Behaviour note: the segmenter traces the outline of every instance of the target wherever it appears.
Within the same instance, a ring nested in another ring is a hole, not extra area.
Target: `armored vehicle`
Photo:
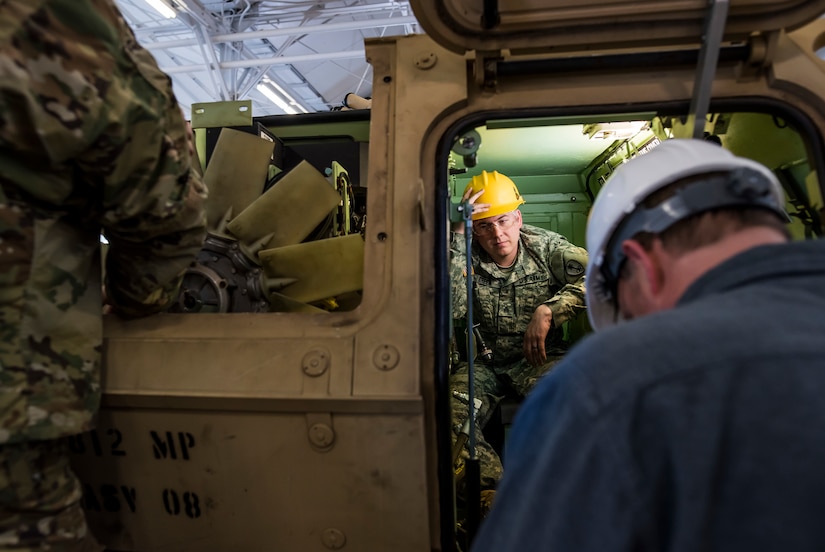
[[[447,269],[450,220],[466,183],[483,169],[512,177],[524,195],[524,221],[560,232],[582,247],[589,206],[614,167],[672,137],[703,136],[772,168],[785,184],[794,237],[814,240],[822,234],[825,104],[825,27],[823,0],[566,0],[518,1],[414,0],[415,13],[428,35],[369,40],[365,51],[375,73],[370,109],[245,120],[223,114],[210,121],[214,105],[192,115],[210,189],[210,237],[188,274],[175,311],[132,322],[106,317],[102,411],[96,431],[73,438],[76,467],[85,485],[85,504],[93,530],[111,551],[314,551],[335,550],[417,552],[462,549],[457,520],[447,384],[454,332]],[[579,340],[588,328],[570,325],[568,339]]]

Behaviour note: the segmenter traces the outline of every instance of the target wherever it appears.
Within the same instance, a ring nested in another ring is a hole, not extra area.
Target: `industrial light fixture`
[[[306,109],[286,92],[282,87],[267,77],[265,77],[256,87],[257,90],[269,99],[284,111],[289,114],[296,114],[299,110],[304,113],[309,113]]]
[[[176,11],[171,7],[163,0],[146,0],[146,2],[164,17],[170,19],[176,18]]]
[[[645,121],[627,121],[625,122],[595,123],[583,125],[582,133],[587,135],[591,139],[627,139],[632,137],[639,133],[648,123]]]
[[[291,106],[273,90],[266,84],[261,83],[256,86],[257,90],[280,108],[288,114],[295,114],[298,112]]]
[[[288,104],[296,108],[304,113],[308,113],[308,111],[280,86],[275,82],[267,78],[263,80],[277,91],[281,96],[285,98]]]

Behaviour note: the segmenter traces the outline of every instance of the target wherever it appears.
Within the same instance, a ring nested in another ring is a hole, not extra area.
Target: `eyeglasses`
[[[490,221],[477,222],[473,224],[473,233],[482,236],[489,236],[494,234],[497,228],[502,230],[506,230],[513,226],[516,221],[517,217],[512,214],[501,216],[498,220]]]

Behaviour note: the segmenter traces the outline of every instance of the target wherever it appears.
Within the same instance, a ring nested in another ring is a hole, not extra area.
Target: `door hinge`
[[[477,51],[475,55],[473,71],[474,81],[477,87],[484,91],[492,92],[496,90],[498,85],[498,63],[504,59],[500,51],[487,52]]]
[[[780,31],[776,30],[754,34],[747,41],[749,53],[748,58],[739,63],[736,74],[738,79],[745,79],[752,78],[771,65],[774,59]]]

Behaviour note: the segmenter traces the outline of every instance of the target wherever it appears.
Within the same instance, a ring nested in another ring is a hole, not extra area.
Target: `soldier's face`
[[[520,230],[522,226],[522,220],[520,211],[516,210],[505,214],[478,220],[474,223],[473,230],[475,237],[483,248],[498,265],[507,266],[513,262],[518,252],[518,243]]]

